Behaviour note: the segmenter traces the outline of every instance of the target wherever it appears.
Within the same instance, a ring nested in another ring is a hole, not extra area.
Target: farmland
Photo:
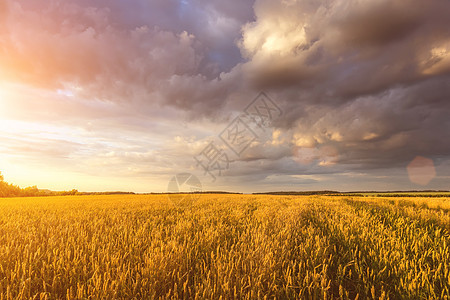
[[[266,298],[289,299],[363,299],[367,298],[380,299],[448,299],[450,295],[450,202],[449,198],[385,197],[245,195],[224,195],[204,194],[189,205],[174,205],[166,195],[110,195],[21,198],[0,198],[0,294],[2,299],[81,299],[85,298],[126,299],[156,298],[243,299]]]

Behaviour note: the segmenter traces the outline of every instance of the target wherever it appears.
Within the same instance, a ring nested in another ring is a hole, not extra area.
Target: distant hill
[[[440,190],[424,190],[402,191],[385,191],[381,192],[373,191],[360,191],[348,192],[330,191],[324,190],[326,191],[280,191],[272,192],[254,193],[252,194],[269,195],[318,195],[341,196],[358,196],[365,197],[363,196],[380,197],[450,197],[450,191]]]
[[[252,194],[259,195],[322,195],[337,194],[341,194],[341,192],[335,191],[330,191],[324,190],[326,191],[282,191],[268,192],[254,193]]]

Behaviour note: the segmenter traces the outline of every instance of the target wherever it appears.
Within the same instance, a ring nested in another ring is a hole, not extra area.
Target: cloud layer
[[[233,157],[234,162],[222,178],[210,187],[248,191],[267,189],[359,189],[405,189],[418,187],[409,181],[406,167],[417,156],[429,158],[436,164],[436,177],[426,187],[448,189],[447,167],[450,151],[448,116],[450,112],[450,25],[448,1],[397,0],[309,1],[305,0],[209,1],[198,0],[140,1],[125,4],[120,1],[5,1],[0,4],[0,91],[2,158],[3,165],[23,164],[21,173],[34,163],[89,176],[124,178],[141,178],[142,182],[136,189],[144,190],[146,176],[154,183],[149,189],[162,191],[165,178],[183,169],[203,175],[193,159],[262,89],[283,109],[283,116],[274,122],[272,132],[256,141],[239,157]],[[355,185],[346,183],[350,177]]]

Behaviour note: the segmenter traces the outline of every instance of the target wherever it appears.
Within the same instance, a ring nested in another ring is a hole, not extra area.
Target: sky
[[[446,0],[254,0],[134,0],[78,0],[22,1],[2,0],[0,4],[0,170],[7,181],[24,187],[33,185],[51,190],[166,192],[173,178],[186,178],[189,173],[201,183],[202,189],[244,192],[325,190],[450,190],[450,2]]]

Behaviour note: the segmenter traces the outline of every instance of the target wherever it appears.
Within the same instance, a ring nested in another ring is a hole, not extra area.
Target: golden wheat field
[[[449,245],[450,215],[450,201],[445,198],[384,198],[328,196],[203,195],[190,205],[174,205],[166,195],[106,195],[100,196],[79,196],[0,199],[0,293],[2,299],[167,299],[171,298],[210,299],[435,299],[448,299],[450,295],[450,254]]]

